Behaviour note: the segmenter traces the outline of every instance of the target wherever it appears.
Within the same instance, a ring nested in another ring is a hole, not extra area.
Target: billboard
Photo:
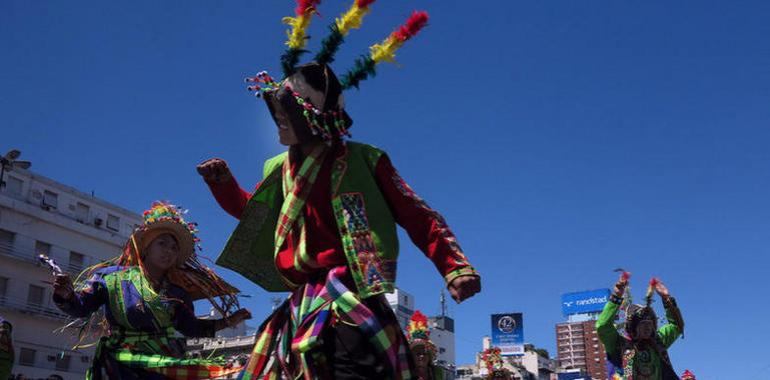
[[[523,320],[521,313],[508,313],[504,314],[495,314],[491,315],[491,346],[500,348],[502,356],[519,356],[524,355]]]
[[[568,315],[596,312],[601,312],[605,305],[609,301],[610,290],[606,288],[605,289],[601,289],[563,294],[561,298],[562,311],[564,316],[570,316]]]

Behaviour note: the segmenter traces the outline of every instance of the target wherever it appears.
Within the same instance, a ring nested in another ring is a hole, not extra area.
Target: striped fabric
[[[319,172],[328,149],[325,145],[318,145],[305,159],[294,177],[291,172],[291,154],[283,163],[282,187],[284,198],[277,224],[275,235],[275,256],[279,252],[290,232],[296,234],[297,242],[294,254],[294,267],[298,271],[303,273],[320,268],[317,263],[306,251],[306,229],[302,212],[306,201]]]
[[[347,275],[347,267],[338,267],[329,271],[325,278],[310,282],[302,287],[295,290],[289,297],[268,319],[259,329],[254,349],[243,373],[240,379],[245,380],[290,378],[317,379],[325,373],[320,337],[325,328],[332,328],[333,316],[346,321],[350,321],[358,326],[385,362],[391,373],[391,380],[409,379],[411,375],[407,357],[408,349],[399,327],[396,323],[381,324],[376,315],[360,299],[356,294],[344,285],[342,278]]]
[[[243,367],[233,367],[226,364],[224,359],[212,360],[185,358],[185,338],[177,336],[172,323],[171,310],[160,301],[164,295],[155,292],[137,267],[132,267],[125,270],[116,271],[104,277],[104,284],[107,288],[109,309],[117,322],[110,330],[110,334],[101,338],[98,343],[92,366],[85,375],[87,380],[116,379],[143,379],[147,380],[166,379],[210,379],[240,372]],[[153,318],[152,322],[157,330],[153,332],[140,331],[134,328],[129,317],[131,313],[136,317],[136,306],[128,301],[134,299],[128,296],[133,292],[141,296],[142,309],[148,309]]]

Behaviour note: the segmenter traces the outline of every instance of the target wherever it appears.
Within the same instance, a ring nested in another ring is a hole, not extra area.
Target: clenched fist
[[[459,303],[481,291],[481,282],[479,276],[471,275],[461,276],[456,278],[449,284],[448,289],[451,296],[455,301]]]
[[[74,289],[72,280],[70,276],[66,274],[57,274],[53,283],[54,294],[61,298],[61,299],[68,300],[72,298],[74,294]]]
[[[228,181],[232,178],[232,174],[226,162],[219,158],[211,158],[197,165],[196,169],[206,182],[217,183],[223,183]]]

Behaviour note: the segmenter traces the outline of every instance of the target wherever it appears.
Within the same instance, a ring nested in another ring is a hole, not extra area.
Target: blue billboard
[[[584,374],[580,372],[573,372],[569,373],[560,373],[557,375],[558,380],[591,380],[591,377]]]
[[[524,355],[523,320],[522,313],[509,313],[505,314],[495,314],[491,316],[491,346],[500,348],[502,356],[519,356]]]
[[[605,289],[601,289],[563,294],[561,298],[562,310],[564,316],[570,316],[568,315],[596,312],[601,312],[605,305],[609,301],[610,290],[606,288]]]

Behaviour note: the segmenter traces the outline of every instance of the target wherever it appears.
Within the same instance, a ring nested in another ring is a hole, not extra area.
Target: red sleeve
[[[239,219],[248,201],[251,197],[251,194],[242,189],[234,177],[231,177],[231,179],[225,182],[221,183],[206,182],[221,208],[234,217]],[[255,187],[258,188],[259,184]]]
[[[455,236],[439,213],[429,207],[425,201],[417,195],[405,181],[400,177],[387,156],[383,155],[379,160],[375,169],[375,175],[378,185],[388,204],[398,224],[404,228],[412,241],[434,264],[448,284],[457,277],[465,275],[478,275],[465,256],[457,242]]]

